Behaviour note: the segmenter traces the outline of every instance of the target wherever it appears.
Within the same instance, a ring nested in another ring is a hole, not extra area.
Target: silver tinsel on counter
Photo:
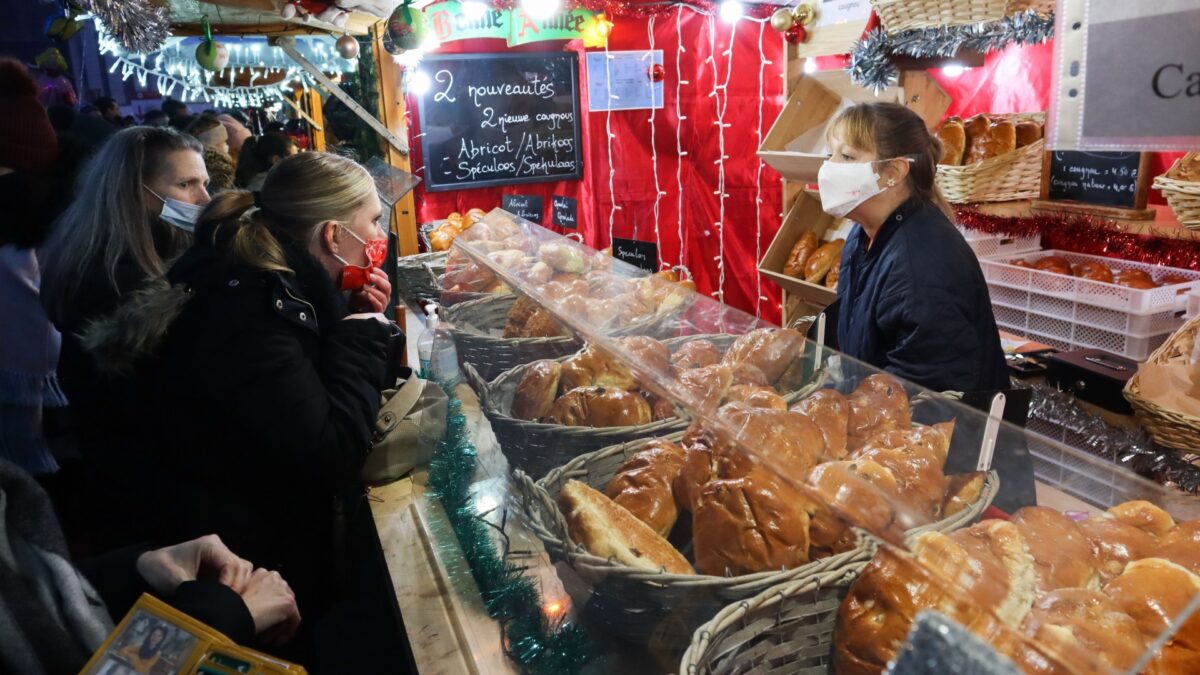
[[[1029,411],[1029,419],[1040,419],[1073,431],[1084,439],[1084,450],[1098,457],[1125,467],[1147,478],[1191,494],[1200,494],[1200,468],[1186,460],[1181,453],[1156,445],[1143,430],[1111,426],[1099,416],[1083,409],[1073,395],[1044,384],[1029,385],[1033,393]]]
[[[876,93],[898,82],[899,71],[889,58],[894,54],[921,58],[952,57],[963,49],[983,53],[997,51],[1011,44],[1031,45],[1044,42],[1054,35],[1054,14],[1040,15],[1030,9],[995,22],[988,22],[962,26],[947,26],[906,31],[890,35],[880,28],[874,29],[855,45],[847,68],[855,84],[870,88]]]
[[[144,54],[148,54],[159,49],[170,35],[170,21],[169,10],[165,7],[153,4],[147,0],[77,0],[76,4],[85,12],[95,14],[104,25],[109,34],[118,40],[123,47],[130,51]]]

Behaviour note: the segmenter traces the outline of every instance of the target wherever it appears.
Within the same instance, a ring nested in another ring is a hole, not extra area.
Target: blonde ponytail
[[[363,206],[375,191],[374,180],[360,165],[346,158],[326,153],[306,152],[283,159],[271,169],[257,198],[250,191],[234,190],[221,193],[208,204],[199,219],[196,232],[211,232],[212,244],[233,258],[253,268],[292,274],[281,243],[286,242],[305,250],[314,238],[317,228],[324,222],[349,220],[355,211]]]

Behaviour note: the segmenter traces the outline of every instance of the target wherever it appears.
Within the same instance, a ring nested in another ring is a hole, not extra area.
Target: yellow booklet
[[[147,594],[143,594],[81,671],[82,675],[307,675],[304,668],[240,646],[221,633]]]

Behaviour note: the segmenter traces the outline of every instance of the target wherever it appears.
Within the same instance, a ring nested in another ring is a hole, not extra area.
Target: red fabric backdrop
[[[571,49],[580,53],[584,175],[582,180],[430,193],[417,189],[418,221],[425,222],[474,207],[489,209],[499,205],[502,193],[542,195],[548,212],[551,194],[578,198],[579,229],[588,245],[599,249],[609,245],[610,200],[609,168],[615,168],[612,193],[615,197],[613,236],[658,242],[662,266],[685,264],[695,277],[699,290],[714,295],[723,288],[726,303],[776,322],[780,317],[780,290],[774,283],[759,278],[756,265],[781,223],[781,182],[777,172],[759,163],[755,153],[760,135],[770,128],[782,104],[782,37],[767,26],[743,20],[735,26],[680,8],[652,18],[616,17],[609,50],[650,49],[649,27],[653,20],[653,47],[665,51],[664,108],[654,111],[658,182],[663,193],[656,225],[653,210],[655,195],[650,110],[611,112],[612,157],[605,133],[607,113],[588,111],[585,59],[581,42],[536,43],[519,48],[527,51]],[[954,100],[947,114],[967,116],[982,112],[1017,112],[1046,109],[1049,98],[1053,44],[1013,48],[987,56],[985,64],[953,78],[938,70],[932,73]],[[718,84],[731,72],[727,89],[724,234],[715,224],[719,219],[716,111],[721,95],[714,96],[714,65]],[[449,42],[438,50],[447,53],[507,51],[502,40]],[[411,126],[414,166],[422,166],[418,141],[419,119]],[[681,92],[682,125],[676,115],[676,83],[681,73],[685,83]],[[1177,153],[1157,156],[1154,173],[1164,172]],[[676,137],[678,129],[684,153],[680,181]],[[724,244],[725,278],[722,286],[718,262]],[[767,61],[760,87],[760,48]],[[837,59],[821,59],[821,67],[837,67]],[[756,227],[756,197],[762,201]],[[417,110],[412,99],[407,109]]]

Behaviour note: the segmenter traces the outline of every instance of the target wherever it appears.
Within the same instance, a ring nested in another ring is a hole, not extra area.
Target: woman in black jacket
[[[383,212],[371,176],[357,163],[328,153],[305,153],[282,160],[271,170],[259,195],[234,190],[217,195],[200,216],[194,244],[170,269],[167,282],[139,293],[110,320],[93,325],[84,341],[110,369],[138,372],[147,393],[146,419],[160,442],[154,451],[163,467],[157,486],[176,537],[215,532],[232,548],[257,564],[276,569],[290,581],[305,619],[318,617],[331,577],[331,532],[337,495],[355,489],[384,386],[392,327],[380,314],[391,290],[386,276],[378,267],[387,240],[379,222]]]
[[[922,119],[908,108],[892,103],[866,103],[847,109],[834,120],[827,135],[832,156],[819,172],[820,195],[826,212],[857,222],[844,246],[838,283],[838,342],[841,352],[933,390],[978,391],[1008,389],[1008,375],[986,283],[975,256],[953,224],[953,213],[935,185],[936,164],[941,155],[941,143],[928,132]]]

